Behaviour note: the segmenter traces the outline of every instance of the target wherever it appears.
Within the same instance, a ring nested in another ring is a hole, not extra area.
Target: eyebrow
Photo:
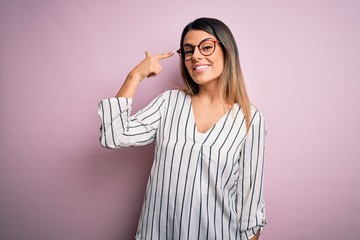
[[[183,47],[187,46],[192,47],[197,46],[189,43],[185,43],[184,42]],[[200,41],[199,44],[206,40],[214,40],[214,38],[209,38],[211,37],[207,38],[206,38]]]

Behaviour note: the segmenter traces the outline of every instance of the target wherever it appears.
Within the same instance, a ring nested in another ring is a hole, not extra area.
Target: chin
[[[198,78],[192,78],[194,82],[198,84],[198,85],[202,85],[210,83],[215,81],[219,81],[219,78],[213,79],[214,78],[210,78],[200,77],[202,78],[196,77]]]

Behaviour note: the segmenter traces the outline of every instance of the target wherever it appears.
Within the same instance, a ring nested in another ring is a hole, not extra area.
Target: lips
[[[204,64],[200,64],[202,65],[195,65],[193,69],[194,70],[196,71],[197,69],[199,71],[204,70],[208,68],[209,68],[210,65]]]

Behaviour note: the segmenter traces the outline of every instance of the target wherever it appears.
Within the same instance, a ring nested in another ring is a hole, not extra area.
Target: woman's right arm
[[[163,59],[168,58],[174,55],[174,52],[169,52],[153,56],[147,51],[145,52],[146,56],[145,59],[136,66],[128,75],[124,83],[118,92],[116,96],[117,98],[121,97],[130,98],[134,98],[135,93],[139,84],[144,78],[157,76],[160,72],[162,67],[158,62]]]
[[[147,106],[134,115],[131,115],[131,109],[132,99],[128,98],[111,98],[103,100],[99,104],[98,113],[101,119],[100,136],[100,142],[103,147],[110,148],[116,148],[145,145],[153,142],[156,137],[158,127],[160,122],[162,105],[164,101],[163,95],[160,95]]]
[[[160,60],[172,56],[173,52],[152,56],[146,51],[146,58],[133,69],[128,75],[124,83],[115,98],[106,99],[100,102],[99,105],[98,113],[101,119],[100,136],[100,142],[102,146],[109,148],[127,147],[130,146],[145,145],[153,141],[156,135],[157,125],[160,118],[160,107],[162,103],[162,98],[160,96],[154,100],[146,107],[133,116],[131,116],[131,108],[132,100],[139,84],[145,77],[150,77],[158,75],[161,71]]]

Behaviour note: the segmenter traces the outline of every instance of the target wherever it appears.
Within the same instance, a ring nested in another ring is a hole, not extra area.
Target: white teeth
[[[200,65],[202,66],[198,66],[193,69],[198,70],[204,69],[209,67],[206,65]]]

